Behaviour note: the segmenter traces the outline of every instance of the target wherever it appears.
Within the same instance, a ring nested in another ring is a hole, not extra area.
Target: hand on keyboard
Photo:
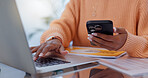
[[[33,58],[34,62],[35,61],[40,57],[55,57],[64,58],[64,54],[65,56],[68,52],[69,51],[64,51],[64,48],[61,42],[59,41],[61,40],[55,39],[51,39],[53,40],[49,40],[42,44],[38,46],[32,47],[30,48],[32,53],[36,53]]]

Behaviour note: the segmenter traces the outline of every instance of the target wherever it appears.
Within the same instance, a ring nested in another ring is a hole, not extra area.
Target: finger
[[[61,44],[60,50],[59,50],[62,55],[64,56],[68,54],[70,52],[68,50],[64,50],[64,46],[62,45]]]
[[[47,52],[44,57],[46,58],[47,57],[54,57],[64,59],[66,58],[61,54],[57,53],[53,51],[51,52]]]
[[[114,50],[114,48],[101,44],[94,41],[92,41],[92,43],[103,48],[110,50]]]
[[[70,52],[67,50],[63,51],[61,51],[61,54],[64,56],[68,54]]]
[[[113,27],[113,31],[115,34],[117,30],[116,27]]]
[[[45,59],[46,57],[50,57],[52,54],[52,52],[48,52],[44,55]]]
[[[92,36],[94,36],[102,39],[108,41],[114,41],[114,37],[112,35],[108,35],[99,33],[92,33]],[[90,36],[91,36],[91,35],[90,34]]]
[[[55,52],[59,53],[60,54],[61,54],[60,47],[61,49],[61,45],[57,45],[57,48],[56,46]]]
[[[31,50],[32,53],[35,53],[40,47],[41,46],[36,46],[38,47],[35,47],[32,49]]]
[[[38,59],[39,55],[42,51],[45,45],[46,44],[42,44],[40,48],[39,48],[34,56],[33,60],[36,61]]]
[[[61,44],[60,50],[59,50],[61,54],[65,56],[65,55],[69,53],[69,51],[68,50],[64,50],[64,46],[62,45]]]
[[[114,43],[115,40],[106,40],[101,38],[98,38],[91,35],[89,36],[89,38],[88,38],[90,41],[92,41],[93,43],[98,44],[98,46],[102,47],[102,48],[105,48],[109,50],[116,50],[116,47],[117,45]],[[93,41],[94,41],[94,42]]]
[[[34,46],[29,48],[31,49],[29,50],[33,50],[32,49],[37,47],[38,46]]]
[[[46,53],[48,53],[54,50],[56,52],[60,53],[59,49],[61,48],[56,48],[59,46],[55,45],[57,46],[50,45],[46,45],[43,49],[39,56],[42,57],[44,57],[46,55],[47,57]]]
[[[32,46],[34,47],[30,47],[30,51],[31,50],[35,48],[39,46]]]
[[[114,49],[110,47],[99,43],[93,40],[91,40],[93,44],[94,44],[103,48],[105,48],[109,50],[113,50]],[[89,40],[89,37],[88,38]]]
[[[123,34],[127,34],[127,33],[125,29],[120,27],[116,27],[116,33]]]
[[[59,58],[64,59],[66,58],[62,55],[58,53],[54,52],[52,52],[51,57],[56,57]]]
[[[92,41],[94,41],[107,46],[112,46],[113,44],[113,42],[102,39],[92,36],[91,40],[92,38]],[[89,36],[89,38],[90,38],[90,37]]]
[[[44,57],[48,51],[49,54],[49,48],[48,50],[49,46],[47,46],[49,45],[45,46],[39,56],[42,57]]]

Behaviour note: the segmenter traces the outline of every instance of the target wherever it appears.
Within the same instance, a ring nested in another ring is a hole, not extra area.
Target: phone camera
[[[100,25],[95,25],[96,32],[97,31],[98,31],[102,30],[102,26]]]
[[[89,28],[90,32],[92,32],[96,31],[94,26],[90,26]]]

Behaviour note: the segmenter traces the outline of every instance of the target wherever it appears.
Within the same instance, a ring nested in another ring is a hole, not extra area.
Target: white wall
[[[21,17],[24,27],[28,41],[30,46],[35,45],[39,45],[40,37],[43,32],[43,31],[40,31],[36,32],[37,28],[38,29],[46,31],[45,30],[49,27],[48,24],[46,24],[44,19],[42,18],[46,17],[50,17],[49,16],[54,18],[55,19],[59,18],[64,9],[65,5],[69,0],[16,0],[18,7]],[[29,38],[29,35],[34,32],[35,32],[37,33],[34,33],[36,34],[31,37],[33,38]],[[61,2],[65,1],[64,2],[64,3]]]

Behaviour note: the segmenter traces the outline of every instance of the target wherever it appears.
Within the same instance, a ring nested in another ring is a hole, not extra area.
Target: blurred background
[[[49,28],[49,25],[52,20],[60,18],[61,15],[64,10],[65,6],[69,1],[70,0],[16,0],[18,9],[20,14],[21,18],[25,31],[26,35],[29,45],[29,46],[33,46],[41,44],[40,43],[40,38],[43,32]],[[0,63],[0,78],[24,78],[25,72],[21,71],[16,69]],[[1,70],[2,68],[2,72]],[[60,76],[59,78],[61,78]]]
[[[27,38],[29,45],[29,46],[33,46],[41,44],[40,43],[40,38],[43,32],[49,28],[49,24],[52,20],[60,18],[61,15],[64,10],[64,9],[66,5],[69,1],[70,0],[16,0],[19,11],[23,24]]]

